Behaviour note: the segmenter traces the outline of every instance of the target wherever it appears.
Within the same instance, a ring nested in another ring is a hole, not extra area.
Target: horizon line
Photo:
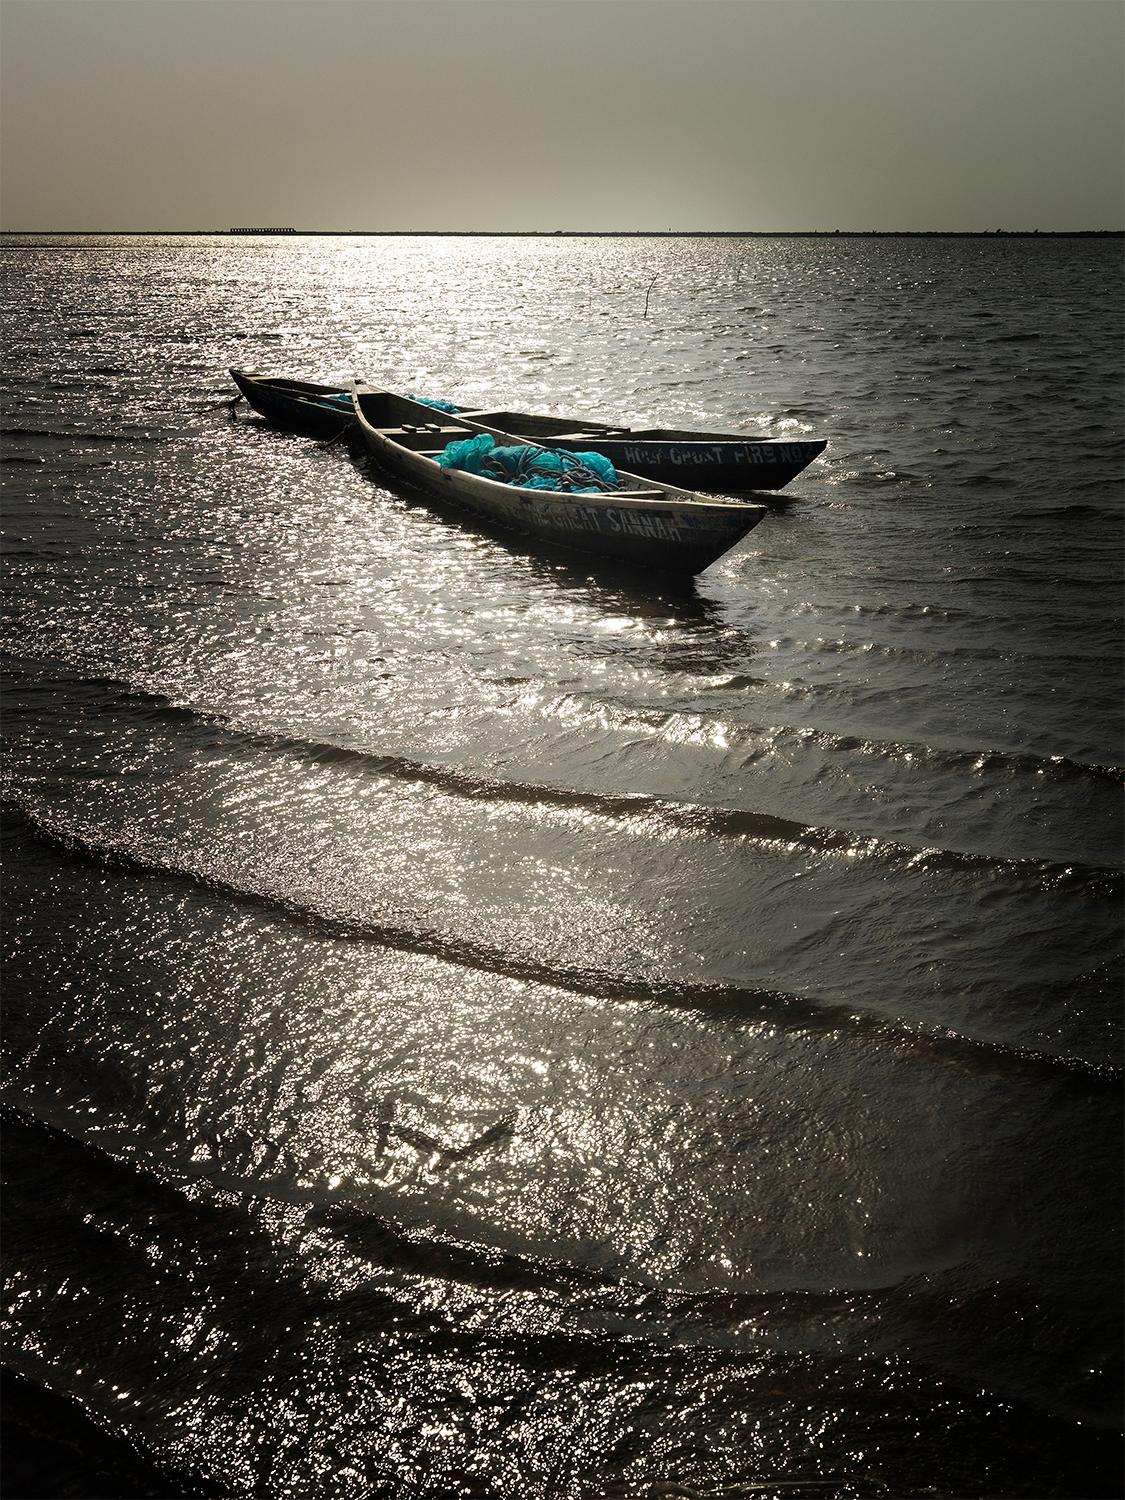
[[[830,238],[859,237],[931,238],[936,237],[985,238],[1008,237],[1125,237],[1125,229],[1022,229],[1000,228],[989,230],[937,229],[825,229],[751,230],[685,229],[681,230],[629,229],[599,230],[569,229],[543,230],[444,229],[311,229],[280,226],[272,228],[178,229],[0,229],[0,237],[111,237],[115,236],[257,238],[311,236],[370,237],[537,237],[541,238],[594,237],[673,238],[786,238],[807,237]]]

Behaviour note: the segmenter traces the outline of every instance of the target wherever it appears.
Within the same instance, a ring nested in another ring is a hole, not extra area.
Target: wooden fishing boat
[[[740,434],[703,432],[674,428],[629,428],[572,417],[557,417],[499,410],[463,410],[456,412],[459,421],[488,426],[566,451],[596,451],[614,464],[659,482],[714,491],[774,490],[782,488],[827,448],[826,440],[787,441]],[[231,375],[252,408],[281,425],[322,433],[339,430],[336,411],[349,405],[347,389],[292,380],[259,377],[231,369]],[[317,405],[327,408],[327,418],[316,411]]]
[[[555,543],[664,572],[696,575],[733,547],[768,513],[763,506],[740,500],[701,496],[675,486],[659,486],[633,473],[618,471],[619,488],[596,493],[572,493],[525,487],[438,464],[438,457],[450,443],[486,433],[502,446],[522,446],[523,436],[476,422],[469,423],[393,393],[356,385],[352,393],[358,433],[376,465],[391,477],[494,522]]]
[[[495,426],[566,451],[596,451],[620,468],[628,468],[658,482],[722,491],[773,490],[782,488],[826,449],[827,440],[793,441],[766,439],[747,435],[668,428],[627,428],[580,419],[504,411],[473,411],[460,414],[465,420]]]
[[[350,389],[285,378],[265,378],[232,368],[229,372],[240,392],[254,410],[272,422],[288,429],[326,437],[334,437],[343,433],[355,421]]]

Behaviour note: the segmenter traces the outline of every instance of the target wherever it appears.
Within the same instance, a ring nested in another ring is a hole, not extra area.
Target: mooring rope
[[[335,436],[326,442],[319,444],[320,448],[326,451],[336,445],[355,425],[355,416],[349,419]]]

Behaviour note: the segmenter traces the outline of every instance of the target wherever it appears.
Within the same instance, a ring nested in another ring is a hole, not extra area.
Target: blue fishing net
[[[440,466],[447,469],[452,468],[479,475],[483,473],[490,456],[495,448],[495,440],[489,434],[480,434],[470,439],[451,441],[440,454],[436,455],[436,460]]]
[[[479,434],[473,438],[453,441],[435,459],[444,468],[453,468],[525,488],[572,493],[601,493],[619,488],[618,476],[612,463],[602,455],[590,452],[575,453],[529,445],[497,446],[490,434]]]
[[[352,410],[352,399],[349,392],[342,392],[322,396],[321,399],[322,404],[329,405],[350,411]]]
[[[452,414],[460,412],[461,408],[457,405],[442,399],[419,396],[408,392],[406,398],[439,411]]]

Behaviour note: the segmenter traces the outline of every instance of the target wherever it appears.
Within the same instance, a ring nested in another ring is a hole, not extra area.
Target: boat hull
[[[729,440],[651,441],[595,437],[591,440],[548,439],[552,446],[575,451],[595,451],[610,460],[617,468],[627,469],[663,483],[717,491],[780,489],[804,469],[827,447],[825,441],[782,443]]]
[[[400,472],[414,485],[490,521],[551,542],[665,572],[697,574],[737,544],[762,517],[762,507],[751,520],[743,512],[703,512],[701,507],[658,503],[622,505],[588,503],[592,497],[521,490],[501,485],[495,488],[512,490],[511,495],[495,494],[491,485],[456,471],[442,470],[436,480],[405,465]]]

